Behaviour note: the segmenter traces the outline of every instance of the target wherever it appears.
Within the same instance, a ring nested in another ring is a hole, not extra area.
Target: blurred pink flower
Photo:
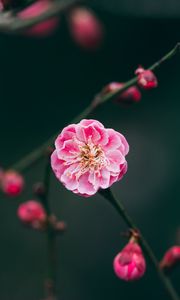
[[[131,86],[133,87],[130,87],[126,90],[121,93],[121,94],[117,96],[116,101],[119,102],[139,102],[141,99],[141,93],[137,87],[135,86]],[[111,92],[115,92],[118,89],[122,88],[124,85],[124,83],[116,82],[112,82],[107,85],[106,85],[102,91],[102,94],[106,94]]]
[[[1,188],[3,192],[9,196],[17,196],[22,192],[24,185],[24,180],[22,176],[17,172],[12,170],[7,170],[9,171],[5,171],[1,177]]]
[[[180,263],[180,246],[174,246],[172,247],[166,251],[166,252],[163,258],[160,263],[160,266],[162,269],[169,270],[173,267],[179,263]]]
[[[17,214],[19,218],[23,223],[37,227],[36,226],[37,224],[42,223],[46,220],[46,213],[41,203],[38,202],[34,200],[30,200],[26,202],[21,204],[20,205],[18,208]]]
[[[130,241],[115,258],[113,263],[115,274],[121,279],[127,281],[131,281],[139,279],[144,275],[146,268],[146,264],[141,248],[136,242]]]
[[[144,89],[149,89],[156,88],[158,84],[158,82],[156,77],[154,73],[150,70],[146,70],[142,67],[140,66],[135,72],[135,73],[137,76],[137,82],[140,87]]]
[[[55,17],[52,18],[47,20],[37,24],[38,25],[35,25],[29,29],[26,30],[25,34],[31,36],[43,37],[48,35],[52,33],[57,27],[59,22],[59,18]],[[32,4],[18,13],[18,16],[22,19],[28,19],[39,16],[41,14],[47,11],[50,6],[50,3],[52,3],[48,0],[38,0],[38,1]]]
[[[96,17],[93,13],[93,12],[85,8],[76,8],[71,11],[69,18],[69,24],[70,32],[75,42],[84,48],[95,49],[100,46],[104,34],[103,33],[103,27],[101,23]]]
[[[125,157],[129,150],[129,146],[124,136],[118,132],[112,129],[107,129],[99,122],[95,120],[90,120],[84,119],[78,124],[72,124],[64,128],[63,130],[57,138],[55,142],[55,150],[51,157],[51,166],[56,176],[65,186],[69,190],[82,196],[88,197],[94,195],[100,188],[105,189],[112,185],[115,182],[121,179],[127,170],[127,163]]]

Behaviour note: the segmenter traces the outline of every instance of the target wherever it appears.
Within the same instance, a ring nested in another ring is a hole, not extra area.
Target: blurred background
[[[87,51],[77,46],[70,36],[65,18],[61,18],[58,32],[47,38],[41,39],[0,34],[0,51],[1,55],[0,72],[0,95],[1,107],[0,128],[1,138],[0,163],[3,167],[7,167],[35,148],[64,126],[87,105],[96,93],[107,83],[113,81],[125,81],[131,78],[139,64],[147,67],[160,58],[180,41],[180,2],[176,0],[133,1],[128,0],[120,1],[97,0],[92,2],[91,7],[105,26],[105,38],[101,48],[96,51]],[[109,102],[94,112],[91,117],[99,120],[107,127],[112,127],[125,135],[130,145],[130,152],[128,156],[129,170],[123,180],[113,186],[114,193],[121,199],[151,245],[159,260],[169,246],[179,243],[180,235],[179,169],[180,137],[179,133],[180,127],[180,57],[176,56],[172,60],[165,63],[156,72],[159,82],[159,88],[144,93],[141,103],[126,107]],[[122,249],[126,242],[120,233],[126,229],[115,210],[98,195],[88,199],[81,198],[64,189],[52,175],[50,200],[52,208],[59,218],[68,222],[68,230],[58,241],[58,287],[59,299],[66,300],[130,299],[134,297],[140,299],[169,299],[155,271],[149,263],[145,276],[136,283],[126,283],[118,279],[114,274],[112,266],[113,257]],[[38,300],[43,298],[43,281],[46,275],[46,235],[23,228],[16,217],[16,211],[19,203],[34,198],[32,191],[32,184],[43,177],[43,161],[41,161],[25,173],[27,186],[22,196],[17,199],[8,199],[1,195],[0,212],[0,300]],[[180,269],[177,268],[171,278],[180,294],[179,281]]]

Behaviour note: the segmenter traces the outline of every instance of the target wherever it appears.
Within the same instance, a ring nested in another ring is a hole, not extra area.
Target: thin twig
[[[49,160],[49,154],[48,157],[45,168],[43,184],[44,190],[43,194],[41,196],[41,201],[46,211],[48,219],[47,230],[47,240],[48,260],[48,277],[45,282],[45,287],[47,294],[48,300],[56,300],[56,235],[53,228],[52,227],[49,222],[49,218],[51,217],[51,211],[49,203],[50,180],[50,172],[51,170]]]
[[[83,118],[87,117],[97,106],[102,104],[113,99],[119,95],[127,89],[137,83],[137,78],[135,75],[135,77],[125,83],[123,87],[113,92],[106,94],[108,95],[101,96],[100,94],[96,96],[90,104],[79,114],[70,122],[77,122]],[[54,135],[47,141],[38,148],[10,167],[10,169],[13,169],[18,170],[22,172],[23,171],[29,167],[42,157],[44,153],[45,149],[53,144],[53,143],[59,132],[59,131]],[[175,55],[180,52],[180,43],[176,43],[178,44],[169,52],[158,61],[148,68],[151,70],[154,70],[160,66],[163,63],[171,58]]]
[[[143,249],[149,259],[155,268],[165,288],[169,295],[172,300],[179,300],[179,297],[176,292],[170,280],[165,274],[159,267],[159,263],[156,257],[148,243],[140,231],[127,212],[124,207],[122,203],[114,196],[109,187],[109,189],[104,190],[100,190],[99,193],[107,200],[113,205],[118,212],[129,229],[133,229],[138,231],[140,234],[140,242]]]

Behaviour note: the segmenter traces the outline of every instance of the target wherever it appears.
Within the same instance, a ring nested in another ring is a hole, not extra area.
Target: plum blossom
[[[57,28],[59,21],[60,20],[56,17],[50,19],[40,22],[40,23],[33,26],[29,29],[26,30],[25,34],[30,36],[43,37],[44,37],[52,33]],[[52,3],[48,0],[37,0],[39,1],[35,2],[18,13],[18,16],[22,19],[28,19],[39,16],[41,14],[46,12],[49,8],[51,4]]]
[[[144,275],[146,268],[146,263],[140,246],[135,242],[130,240],[129,242],[115,258],[113,264],[114,270],[116,275],[121,279],[127,281],[131,281],[139,279]]]
[[[19,218],[21,221],[22,222],[28,225],[30,225],[36,227],[37,225],[42,223],[43,224],[46,219],[46,213],[41,203],[38,202],[34,200],[30,200],[28,201],[23,203],[18,207],[17,214]]]
[[[89,49],[95,49],[99,47],[102,41],[103,37],[103,27],[101,23],[94,14],[93,12],[88,9],[81,7],[79,7],[72,10],[69,17],[69,27],[72,37],[77,44],[84,48]]]
[[[110,128],[106,128],[98,121],[89,119],[85,119],[77,124],[72,124],[64,128],[55,141],[55,149],[51,157],[51,166],[58,180],[69,190],[84,197],[88,197],[93,195],[100,189],[105,189],[111,186],[115,182],[121,179],[127,170],[127,162],[125,158],[129,151],[129,146],[124,136],[120,133]]]
[[[1,176],[1,180],[0,182],[1,188],[4,193],[9,196],[18,196],[22,191],[24,187],[24,178],[17,172],[13,170],[10,170],[3,172]]]

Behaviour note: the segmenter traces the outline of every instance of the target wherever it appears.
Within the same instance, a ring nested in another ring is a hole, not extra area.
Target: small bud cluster
[[[140,67],[134,72],[137,76],[137,85],[141,88],[147,90],[157,87],[158,83],[157,79],[153,72],[150,70],[146,70],[142,67]],[[117,103],[123,102],[126,103],[136,103],[140,101],[142,96],[140,91],[138,87],[135,85],[126,89],[119,94],[115,99]],[[112,82],[105,86],[99,96],[103,96],[110,93],[115,93],[119,91],[125,86],[125,83],[119,82]]]
[[[139,102],[141,99],[141,93],[138,88],[139,87],[133,86],[124,91],[119,95],[117,96],[116,101],[117,102],[119,103],[122,102],[130,103],[135,102]],[[102,91],[102,95],[109,94],[107,93],[115,92],[120,89],[123,88],[124,84],[124,83],[117,82],[113,82],[107,85],[106,85]]]

